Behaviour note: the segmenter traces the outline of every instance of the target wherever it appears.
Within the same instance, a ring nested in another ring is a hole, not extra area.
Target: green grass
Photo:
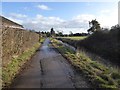
[[[40,43],[43,43],[45,39],[46,38],[40,38]]]
[[[25,51],[19,56],[15,58],[14,58],[10,61],[6,67],[2,67],[2,82],[3,84],[2,83],[3,87],[8,87],[12,82],[12,81],[14,78],[20,71],[23,65],[29,60],[30,60],[31,56],[35,53],[38,48],[45,39],[41,39],[41,40],[40,44],[39,42],[37,43],[31,48]]]
[[[60,42],[54,39],[51,41],[54,47],[58,49],[61,54],[68,59],[73,66],[78,70],[82,71],[89,80],[91,80],[92,84],[96,87],[103,88],[116,88],[120,87],[120,73],[115,71],[116,70],[112,71],[107,67],[100,63],[96,61],[94,61],[85,54],[84,51],[82,51],[78,53],[76,53],[67,47],[62,45],[61,43],[60,45]]]
[[[82,40],[88,37],[86,36],[75,36],[71,37],[61,37],[64,38],[75,40]]]

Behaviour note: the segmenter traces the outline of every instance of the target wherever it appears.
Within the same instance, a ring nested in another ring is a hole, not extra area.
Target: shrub
[[[119,37],[118,32],[120,32],[120,29],[116,30],[112,30],[107,33],[106,33],[102,31],[94,33],[87,38],[86,38],[83,40],[78,41],[77,46],[78,47],[82,47],[87,50],[91,52],[95,53],[103,57],[104,58],[109,59],[110,61],[115,63],[118,64],[120,63],[119,57],[120,53],[119,50],[120,52],[120,40],[117,38]]]
[[[120,74],[116,73],[112,73],[111,76],[112,78],[116,79],[120,79]]]

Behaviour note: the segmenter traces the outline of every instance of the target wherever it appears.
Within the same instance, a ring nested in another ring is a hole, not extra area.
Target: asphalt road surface
[[[90,88],[91,86],[86,80],[83,76],[83,75],[77,72],[74,69],[67,61],[62,55],[55,51],[55,49],[49,45],[50,43],[50,41],[48,37],[43,44],[32,58],[31,63],[30,61],[29,65],[26,65],[26,69],[23,70],[16,78],[11,86],[11,88]]]

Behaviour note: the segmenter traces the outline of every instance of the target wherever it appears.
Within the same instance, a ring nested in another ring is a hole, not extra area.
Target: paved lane
[[[90,87],[88,83],[85,80],[79,72],[79,74],[75,72],[73,68],[70,65],[65,58],[64,58],[57,52],[51,47],[49,46],[50,40],[47,38],[43,44],[41,48],[39,48],[39,49],[32,59],[32,61],[28,66],[27,64],[27,68],[23,71],[22,72],[16,79],[12,85],[13,88],[73,88],[77,87],[81,88],[86,87]]]

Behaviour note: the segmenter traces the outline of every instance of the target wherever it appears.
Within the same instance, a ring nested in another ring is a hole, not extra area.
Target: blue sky
[[[89,27],[88,26],[88,21],[92,20],[93,19],[97,19],[100,23],[102,27],[110,27],[116,24],[117,24],[117,15],[118,17],[117,10],[118,4],[113,2],[3,2],[2,5],[2,15],[18,23],[22,24],[25,28],[34,29],[37,31],[49,31],[51,27],[54,27],[56,31],[63,31],[64,33],[68,33],[71,31],[74,33],[82,32],[86,32]]]

